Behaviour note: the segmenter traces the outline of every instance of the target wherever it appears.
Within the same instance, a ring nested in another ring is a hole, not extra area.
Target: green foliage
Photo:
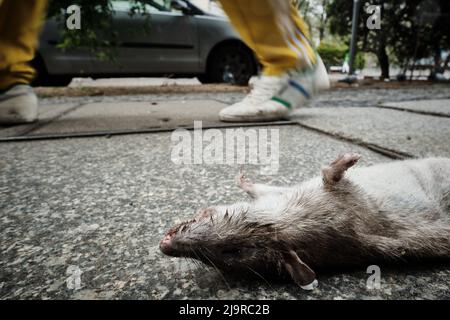
[[[360,70],[364,68],[366,63],[365,56],[364,52],[357,52],[357,53],[355,57],[355,65],[356,69],[360,69]]]
[[[334,66],[339,66],[343,64],[346,55],[349,51],[349,47],[346,45],[335,43],[331,43],[322,41],[317,50],[327,68]],[[365,65],[365,58],[363,52],[358,52],[355,59],[355,65],[357,69],[363,69]]]
[[[342,65],[344,60],[345,55],[348,53],[348,47],[344,45],[335,44],[333,43],[329,43],[322,41],[317,49],[318,52],[324,63],[328,67],[333,66]]]
[[[49,5],[48,18],[52,18],[56,20],[60,26],[60,40],[57,47],[63,50],[85,47],[94,55],[101,60],[114,61],[117,53],[116,49],[119,41],[117,31],[114,27],[113,19],[114,13],[110,0],[52,0]],[[68,30],[65,25],[67,17],[66,10],[71,5],[77,5],[81,7],[81,30]],[[144,0],[128,0],[131,2],[129,16],[140,15],[145,17],[147,21],[144,32],[149,32],[149,15],[146,9]],[[131,30],[129,32],[142,32],[142,30]]]
[[[395,61],[405,68],[419,59],[433,56],[441,51],[450,49],[450,18],[450,1],[446,0],[368,0],[362,1],[361,15],[358,30],[358,44],[359,50],[374,53],[378,57],[380,64],[389,65],[387,54],[389,51],[394,55]],[[345,0],[332,0],[327,7],[330,30],[332,34],[343,36],[349,36],[351,32],[351,25],[353,1]],[[369,15],[365,11],[364,7],[370,4],[375,5],[381,5],[381,30],[369,30],[365,25]]]
[[[450,18],[450,2],[447,0],[422,0],[424,1],[411,0],[400,12],[405,18],[399,21],[395,32],[391,36],[390,46],[398,62],[405,70],[412,67],[418,59],[431,57],[437,54],[440,55],[441,51],[450,49]]]

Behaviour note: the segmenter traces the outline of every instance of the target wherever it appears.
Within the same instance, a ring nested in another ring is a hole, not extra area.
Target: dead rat
[[[399,161],[350,170],[344,177],[344,173],[360,159],[360,155],[348,153],[340,156],[328,166],[322,169],[322,175],[293,187],[277,187],[251,183],[241,172],[237,179],[238,184],[253,200],[226,206],[216,206],[200,210],[194,219],[182,223],[170,229],[160,243],[162,253],[172,256],[193,258],[226,272],[239,272],[246,271],[280,273],[287,272],[298,285],[305,289],[313,289],[317,284],[314,268],[368,265],[383,261],[407,261],[428,258],[450,258],[450,159],[439,158]]]

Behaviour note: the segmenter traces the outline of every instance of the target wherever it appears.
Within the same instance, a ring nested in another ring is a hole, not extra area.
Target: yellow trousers
[[[315,55],[308,39],[309,35],[305,24],[299,15],[296,9],[291,6],[289,0],[220,0],[220,1],[232,24],[249,47],[253,49],[264,68],[264,75],[279,75],[287,70],[295,68],[303,68],[315,63]],[[36,73],[28,63],[33,59],[38,42],[38,38],[47,5],[47,0],[0,0],[0,90],[5,89],[16,83],[30,83]]]
[[[306,25],[295,8],[291,5],[289,0],[220,0],[221,5],[228,16],[232,24],[238,32],[247,45],[255,52],[258,59],[264,67],[263,74],[270,76],[280,75],[287,70],[295,68],[304,68],[316,63],[316,57],[309,40],[309,35]]]
[[[0,0],[0,90],[6,89],[14,84],[22,83],[26,84],[30,83],[35,74],[34,69],[28,64],[34,57],[38,42],[39,33],[42,25],[47,4],[47,0]]]

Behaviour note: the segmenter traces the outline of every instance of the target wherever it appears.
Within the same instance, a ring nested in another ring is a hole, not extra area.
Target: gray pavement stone
[[[342,108],[303,108],[297,110],[291,119],[302,124],[351,139],[355,139],[416,156],[450,156],[450,119],[446,118],[385,109],[368,107],[364,108]]]
[[[63,114],[78,105],[76,102],[68,102],[56,104],[43,104],[40,102],[38,110],[38,119],[35,123],[28,124],[9,126],[0,126],[0,137],[20,136],[26,134],[34,129],[46,124],[53,119]]]
[[[413,87],[405,87],[392,89],[358,88],[335,89],[323,93],[312,102],[312,107],[357,107],[376,106],[381,103],[389,102],[434,99],[450,99],[450,91],[448,85],[436,84],[432,85]],[[81,102],[85,104],[96,102],[118,102],[147,101],[151,102],[185,100],[213,100],[228,104],[234,103],[242,99],[246,94],[242,92],[213,92],[175,93],[148,94],[119,96],[91,96],[42,98],[41,101],[46,104],[51,104],[69,102]]]
[[[192,126],[194,120],[202,120],[204,126],[218,124],[222,124],[218,118],[219,111],[227,105],[211,100],[180,100],[178,101],[138,102],[107,102],[87,104],[68,114],[62,117],[56,121],[33,132],[35,134],[86,132],[114,130],[133,130],[159,128],[174,128],[186,126]]]
[[[425,86],[418,86],[394,88],[349,88],[345,89],[341,88],[328,91],[323,93],[314,100],[312,104],[313,107],[359,107],[376,106],[381,103],[390,102],[429,100],[430,99],[450,99],[450,94],[449,85],[429,85]]]
[[[423,113],[427,113],[435,115],[446,116],[450,116],[450,99],[442,99],[440,100],[412,101],[394,102],[390,102],[381,104],[382,107],[384,107],[401,110],[405,110]]]
[[[170,161],[170,133],[122,136],[107,138],[73,139],[0,144],[0,221],[2,228],[0,235],[0,299],[23,298],[114,299],[118,298],[149,299],[180,299],[185,298],[240,299],[407,299],[411,298],[432,299],[450,299],[448,283],[450,268],[449,264],[420,267],[408,266],[396,269],[382,265],[382,289],[370,291],[366,287],[366,267],[354,271],[346,270],[318,274],[320,283],[319,288],[311,293],[303,291],[291,282],[282,280],[268,283],[260,279],[238,279],[226,277],[225,282],[215,270],[198,267],[186,260],[166,257],[159,252],[158,243],[165,231],[177,220],[190,218],[195,210],[204,205],[227,203],[245,199],[245,195],[234,185],[234,176],[240,166],[214,165],[177,166]],[[280,129],[280,171],[275,176],[260,176],[258,166],[247,166],[246,171],[253,180],[281,185],[293,184],[318,174],[322,165],[334,159],[336,154],[348,151],[360,152],[363,156],[361,166],[388,160],[366,149],[294,126],[284,126]],[[81,269],[81,290],[68,289],[66,285],[68,267],[72,265]]]

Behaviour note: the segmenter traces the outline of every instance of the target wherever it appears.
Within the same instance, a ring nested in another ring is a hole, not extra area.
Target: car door
[[[199,72],[199,52],[197,28],[195,17],[171,10],[164,7],[163,0],[152,0],[146,7],[150,15],[148,19],[138,14],[131,16],[129,12],[131,1],[112,1],[115,12],[114,19],[114,28],[118,33],[119,46],[117,59],[115,63],[97,60],[94,68],[96,73],[139,74],[182,73]]]

